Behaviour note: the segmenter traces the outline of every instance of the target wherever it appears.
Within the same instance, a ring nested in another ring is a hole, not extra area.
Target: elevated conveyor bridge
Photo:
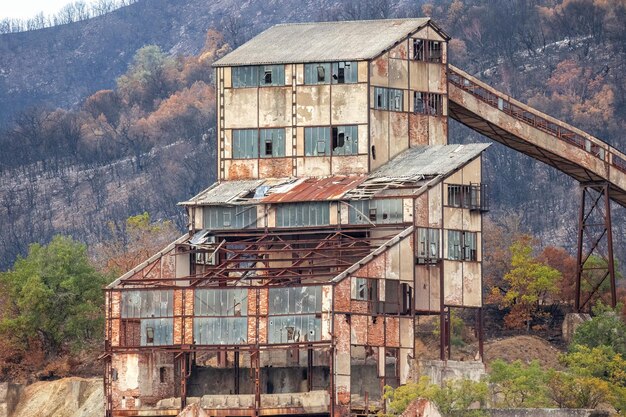
[[[579,219],[577,260],[578,266],[576,309],[583,310],[596,298],[602,296],[601,289],[606,281],[610,280],[610,304],[616,305],[615,273],[614,269],[610,204],[611,200],[626,208],[626,155],[600,139],[530,107],[493,88],[454,66],[449,65],[448,82],[449,116],[483,135],[536,159],[546,163],[580,182],[582,191]],[[586,262],[594,254],[606,260],[606,266],[590,265]]]

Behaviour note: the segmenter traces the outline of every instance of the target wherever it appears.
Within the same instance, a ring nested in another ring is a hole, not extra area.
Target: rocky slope
[[[42,381],[26,386],[22,391],[16,408],[11,417],[100,417],[104,415],[104,401],[102,379],[86,379],[73,377],[50,381]]]

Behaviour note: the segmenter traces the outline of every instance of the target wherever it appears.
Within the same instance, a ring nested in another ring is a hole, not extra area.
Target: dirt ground
[[[495,359],[500,358],[508,362],[514,361],[518,359],[525,363],[529,363],[533,360],[537,360],[544,367],[560,368],[558,357],[563,352],[549,342],[536,336],[522,335],[486,341],[484,345],[484,359],[487,366]]]

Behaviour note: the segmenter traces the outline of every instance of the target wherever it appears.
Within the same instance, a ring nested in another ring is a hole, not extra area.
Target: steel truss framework
[[[613,248],[610,197],[610,188],[608,183],[604,182],[581,183],[581,201],[579,215],[576,288],[575,308],[578,312],[590,310],[592,300],[601,300],[615,308],[617,302],[615,270]],[[609,284],[610,300],[605,300],[606,284],[607,280]],[[592,256],[597,257],[601,262],[589,262]]]
[[[323,228],[312,230],[290,230],[270,231],[263,229],[227,232],[221,231],[215,235],[216,243],[200,247],[184,243],[177,246],[177,254],[187,254],[205,253],[216,256],[217,262],[213,265],[196,266],[196,270],[184,277],[161,276],[149,276],[152,268],[147,268],[142,277],[127,278],[121,281],[118,290],[124,288],[177,286],[175,288],[235,285],[242,286],[260,280],[267,286],[284,285],[291,283],[315,283],[326,282],[369,254],[406,227],[405,225],[388,225],[376,226],[377,234],[373,236],[373,226],[350,228],[351,229]]]

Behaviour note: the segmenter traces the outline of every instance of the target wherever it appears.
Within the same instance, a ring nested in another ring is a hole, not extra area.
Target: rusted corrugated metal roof
[[[265,64],[367,60],[375,57],[412,33],[429,23],[439,31],[429,18],[412,18],[408,19],[389,19],[354,21],[317,22],[274,25],[213,64],[215,66],[258,65]],[[444,32],[440,32],[443,37],[447,37]]]
[[[271,193],[261,201],[264,203],[280,203],[295,202],[314,201],[337,200],[341,198],[345,193],[355,188],[367,178],[364,174],[360,176],[334,176],[323,178],[308,178],[297,182],[292,186],[283,191],[279,190]]]
[[[231,203],[238,198],[242,197],[252,192],[264,182],[264,180],[243,180],[239,181],[226,181],[214,184],[189,200],[178,204],[183,205],[201,205],[226,204]]]

